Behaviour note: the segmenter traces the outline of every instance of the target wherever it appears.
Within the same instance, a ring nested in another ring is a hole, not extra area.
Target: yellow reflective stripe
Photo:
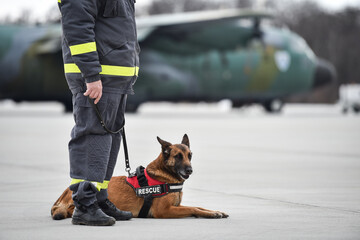
[[[71,54],[72,56],[82,54],[96,51],[96,43],[94,42],[88,42],[90,43],[85,43],[71,46],[69,47],[71,52]]]
[[[140,67],[135,67],[135,75],[138,76],[139,68]]]
[[[64,69],[65,73],[81,73],[80,69],[78,68],[76,64],[64,64]]]
[[[102,183],[98,182],[94,182],[90,181],[93,185],[94,184],[98,191],[100,191],[102,189],[107,189],[108,187],[109,181],[103,181]],[[87,180],[79,179],[72,179],[70,185],[76,184],[82,182]]]
[[[70,185],[76,184],[82,182],[86,180],[78,179],[72,179]]]
[[[124,76],[137,76],[136,72],[136,68],[139,68],[137,67],[129,67],[119,66],[105,65],[101,65],[102,69],[102,73],[101,71],[100,74],[107,75]]]
[[[105,75],[124,76],[138,76],[139,68],[140,67],[127,67],[121,66],[105,65],[101,65],[102,69],[102,73],[101,71],[100,74]],[[70,64],[64,64],[64,67],[65,73],[81,73],[80,69],[78,68],[76,64],[72,63],[68,63]]]
[[[58,3],[61,3],[61,0],[58,0]]]
[[[100,183],[101,189],[107,189],[109,184],[109,181],[105,181],[102,183]]]

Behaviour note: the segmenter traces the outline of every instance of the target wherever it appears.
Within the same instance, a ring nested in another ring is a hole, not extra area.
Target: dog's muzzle
[[[178,173],[183,180],[185,180],[189,178],[189,177],[193,172],[192,168],[193,167],[189,166],[187,167],[183,170],[179,171]]]

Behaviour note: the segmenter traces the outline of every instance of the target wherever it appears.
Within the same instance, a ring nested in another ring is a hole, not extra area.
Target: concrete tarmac
[[[158,156],[160,149],[156,136],[173,143],[179,143],[184,133],[188,133],[193,154],[193,174],[184,185],[183,205],[195,206],[224,211],[231,216],[226,219],[206,219],[196,218],[174,219],[134,219],[124,222],[117,222],[115,226],[104,227],[73,226],[70,219],[58,221],[52,220],[50,213],[51,206],[70,182],[67,146],[73,122],[72,114],[63,114],[58,104],[8,107],[8,103],[0,105],[0,240],[43,239],[241,239],[360,239],[360,116],[352,115],[342,116],[337,106],[287,105],[282,115],[268,115],[255,107],[238,110],[229,110],[227,102],[213,105],[195,105],[149,104],[142,107],[139,114],[127,114],[126,127],[132,169],[147,164]],[[114,175],[125,175],[123,153],[121,150]]]

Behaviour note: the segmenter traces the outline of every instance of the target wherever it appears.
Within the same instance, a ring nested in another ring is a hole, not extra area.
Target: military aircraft
[[[134,87],[136,94],[128,98],[128,110],[135,111],[140,104],[147,101],[218,101],[222,99],[230,99],[235,107],[258,102],[269,112],[280,112],[286,97],[299,93],[306,92],[334,81],[335,69],[330,63],[316,57],[303,38],[287,29],[274,26],[270,23],[274,16],[265,12],[259,12],[248,10],[232,9],[215,11],[195,12],[144,17],[137,20],[138,39],[141,47],[139,79]],[[72,106],[70,93],[64,79],[60,42],[61,29],[59,25],[29,27],[13,26],[0,26],[0,98],[11,98],[17,101],[24,100],[57,100],[63,102],[69,110]]]

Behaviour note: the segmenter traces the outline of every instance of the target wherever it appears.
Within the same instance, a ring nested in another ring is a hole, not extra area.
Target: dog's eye
[[[181,160],[183,159],[183,155],[179,153],[179,155],[178,153],[175,157],[175,159],[180,161]]]
[[[188,159],[191,160],[192,156],[192,153],[189,153],[188,155]]]

